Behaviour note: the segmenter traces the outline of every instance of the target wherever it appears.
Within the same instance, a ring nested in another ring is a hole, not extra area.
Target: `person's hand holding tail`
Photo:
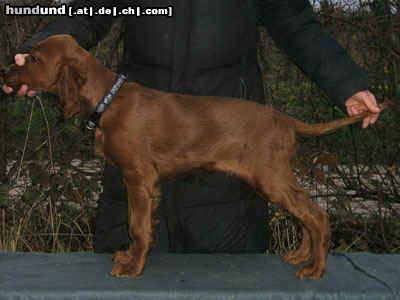
[[[362,128],[366,128],[370,125],[374,124],[378,119],[380,110],[377,104],[376,98],[370,91],[366,90],[367,91],[361,91],[355,94],[345,102],[346,109],[349,116],[353,116],[358,115],[364,112],[369,111],[373,114],[365,117],[362,123]]]

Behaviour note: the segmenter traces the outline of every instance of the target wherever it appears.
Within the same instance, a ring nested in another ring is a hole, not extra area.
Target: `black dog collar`
[[[127,78],[127,76],[122,74],[119,74],[117,79],[116,81],[109,92],[105,95],[97,105],[95,110],[94,112],[90,117],[87,123],[87,129],[92,130],[96,129],[98,126],[98,124],[102,114],[110,103],[111,103],[116,94],[120,89],[125,82]]]

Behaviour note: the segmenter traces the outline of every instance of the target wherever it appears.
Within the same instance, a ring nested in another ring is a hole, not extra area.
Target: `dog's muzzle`
[[[0,72],[0,81],[1,85],[5,84],[10,87],[15,91],[19,90],[19,89],[21,86],[22,85],[19,79],[19,75],[17,69],[14,67],[12,67],[8,69],[2,69]]]
[[[5,79],[4,79],[6,74],[9,70],[5,68],[1,68],[0,71],[0,85],[3,85],[5,83]]]

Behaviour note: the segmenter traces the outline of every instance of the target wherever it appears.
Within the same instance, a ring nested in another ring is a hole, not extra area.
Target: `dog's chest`
[[[107,158],[105,157],[104,148],[104,136],[103,132],[99,129],[96,129],[95,134],[95,152],[96,154],[102,156],[103,158]]]
[[[116,152],[112,150],[113,148],[114,147],[110,147],[110,144],[106,144],[107,140],[106,135],[102,130],[98,129],[96,129],[95,136],[95,153],[100,156],[104,158],[107,162],[108,163],[115,166],[118,159],[115,158],[119,157],[111,154]]]

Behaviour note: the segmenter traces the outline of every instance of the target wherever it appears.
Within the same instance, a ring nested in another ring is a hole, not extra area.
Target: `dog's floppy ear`
[[[59,98],[60,103],[63,109],[64,117],[65,120],[69,119],[80,111],[79,91],[81,84],[81,79],[79,74],[72,67],[68,65],[64,65],[60,71],[59,77],[57,81],[57,94]]]

